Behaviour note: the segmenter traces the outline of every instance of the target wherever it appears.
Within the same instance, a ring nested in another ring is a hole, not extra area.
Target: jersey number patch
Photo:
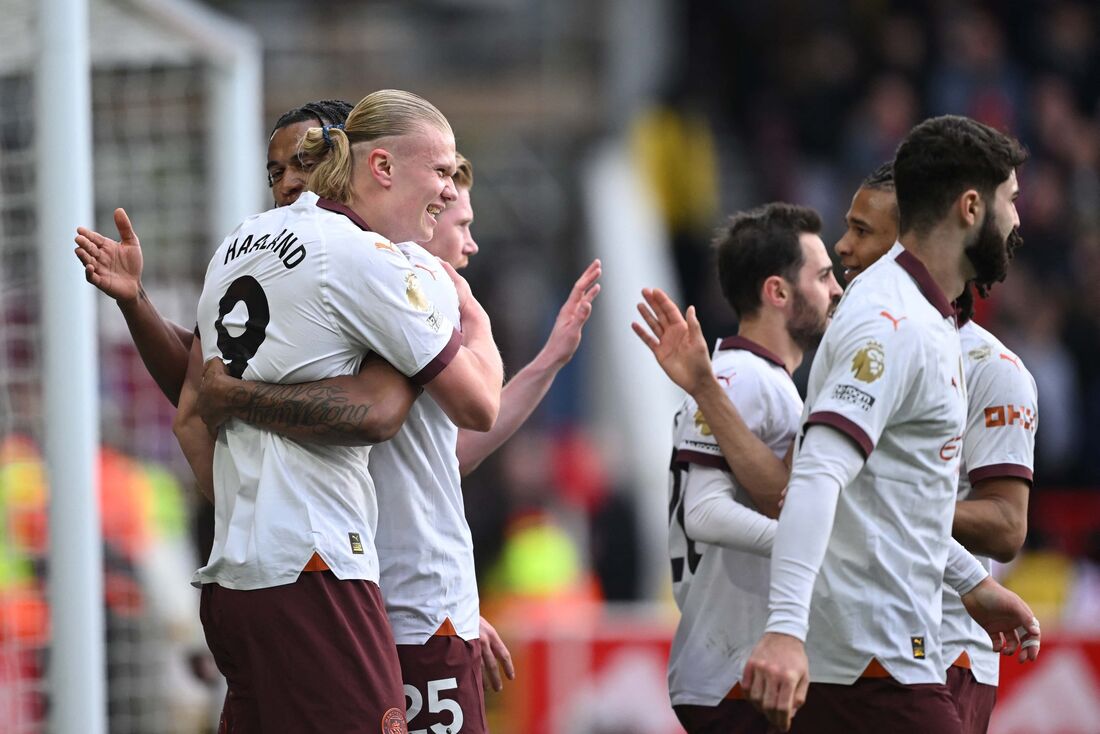
[[[409,734],[428,734],[429,730],[433,734],[457,734],[461,731],[464,721],[462,709],[457,701],[440,696],[440,692],[458,688],[456,677],[427,681],[427,708],[429,713],[449,712],[452,718],[450,725],[436,723],[425,729],[410,729]],[[424,708],[424,698],[418,688],[409,684],[404,684],[404,692],[408,702],[406,715],[409,726]]]
[[[241,378],[249,360],[254,356],[266,337],[266,328],[270,320],[269,304],[264,291],[259,282],[251,276],[241,276],[232,282],[219,302],[219,317],[214,324],[218,335],[217,344],[225,360],[229,374],[236,378]],[[225,318],[242,300],[248,309],[248,317],[243,334],[233,337],[223,323]]]
[[[701,553],[697,551],[696,543],[687,535],[684,518],[685,511],[683,504],[683,476],[688,469],[686,464],[674,460],[670,466],[672,481],[671,496],[669,508],[669,519],[670,527],[674,522],[678,524],[681,532],[686,542],[687,563],[689,571],[694,574],[702,557]],[[681,557],[670,558],[673,583],[678,583],[683,579],[685,558]]]

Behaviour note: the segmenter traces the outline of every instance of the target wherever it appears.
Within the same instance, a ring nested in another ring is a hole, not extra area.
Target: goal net
[[[206,262],[233,216],[239,219],[262,205],[260,95],[235,100],[225,131],[213,129],[230,87],[244,75],[243,88],[258,87],[259,60],[218,39],[240,31],[194,3],[174,0],[89,0],[92,95],[95,220],[87,224],[114,237],[113,208],[125,207],[141,238],[145,265],[143,282],[163,315],[190,326]],[[198,560],[191,537],[192,487],[171,431],[173,409],[146,373],[115,304],[101,295],[98,299],[101,422],[101,509],[103,520],[107,704],[110,732],[206,732],[219,690],[195,674],[205,647],[198,624],[198,594],[187,584]],[[65,665],[65,650],[51,650],[45,591],[50,543],[65,543],[65,538],[48,538],[46,515],[49,490],[42,463],[42,328],[38,305],[42,270],[36,222],[50,210],[36,199],[34,87],[36,0],[0,0],[0,213],[0,678],[0,730],[13,734],[44,731],[48,703],[58,692],[47,690],[46,665]],[[250,182],[240,183],[242,160],[216,154],[223,133],[244,151]],[[227,185],[247,209],[225,207]],[[52,110],[54,124],[67,125],[68,110]],[[247,136],[233,128],[243,119]]]

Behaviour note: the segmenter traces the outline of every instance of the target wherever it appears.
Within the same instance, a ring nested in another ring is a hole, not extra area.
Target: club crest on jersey
[[[352,553],[355,554],[364,554],[364,549],[361,541],[361,537],[359,533],[349,532],[349,541]]]
[[[912,636],[910,639],[911,641],[914,659],[926,659],[925,648],[925,638],[922,636]]]
[[[404,713],[395,707],[386,711],[382,718],[381,725],[381,730],[382,734],[408,734],[408,730]]]
[[[405,274],[406,297],[408,301],[413,307],[419,311],[426,312],[430,311],[430,304],[427,297],[422,290],[417,277],[415,273],[410,272]]]
[[[872,383],[882,376],[885,366],[885,355],[883,345],[871,339],[864,347],[857,351],[852,360],[851,367],[854,377],[861,382]]]
[[[712,431],[700,408],[695,413],[693,418],[696,428],[701,435],[706,436],[712,436]]]

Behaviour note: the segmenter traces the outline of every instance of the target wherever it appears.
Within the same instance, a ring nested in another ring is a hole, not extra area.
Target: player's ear
[[[975,189],[968,189],[959,196],[956,203],[956,207],[963,224],[968,227],[972,227],[980,222],[982,208],[985,204],[979,192]]]
[[[367,161],[370,173],[372,178],[376,181],[384,188],[390,188],[393,184],[393,157],[390,152],[383,148],[375,148],[370,151]]]
[[[761,299],[764,304],[780,307],[785,305],[790,295],[791,290],[791,286],[785,279],[778,275],[773,275],[766,278],[762,286]]]

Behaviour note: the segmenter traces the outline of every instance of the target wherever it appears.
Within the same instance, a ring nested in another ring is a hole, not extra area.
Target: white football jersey
[[[672,705],[718,705],[740,679],[745,661],[764,630],[767,619],[770,572],[770,557],[689,539],[684,528],[685,503],[704,473],[723,470],[731,499],[755,510],[747,492],[736,482],[696,402],[688,396],[675,417],[670,490],[669,549],[675,599],[682,613],[669,656],[669,691]],[[785,456],[798,429],[802,400],[781,359],[743,337],[729,337],[719,344],[713,357],[713,371],[750,430],[781,458]]]
[[[399,433],[389,441],[375,446],[370,457],[370,472],[378,488],[379,522],[376,540],[381,565],[380,584],[390,622],[397,644],[422,644],[449,619],[459,636],[469,641],[479,636],[479,603],[474,564],[472,537],[465,515],[456,448],[458,429],[432,397],[424,393],[415,401]],[[459,305],[454,285],[438,260],[420,246],[409,243],[399,245],[413,266],[422,289],[449,322],[459,324]]]
[[[356,373],[366,352],[374,351],[415,381],[425,382],[439,372],[458,350],[461,339],[450,318],[437,309],[418,286],[418,273],[400,250],[370,229],[348,208],[306,192],[293,205],[250,217],[225,239],[210,262],[198,308],[198,326],[204,358],[222,357],[233,376],[272,383],[300,383]],[[208,564],[196,573],[195,584],[216,583],[232,589],[256,589],[293,582],[315,551],[339,578],[378,580],[378,564],[374,543],[377,508],[374,485],[367,470],[368,447],[332,446],[299,443],[233,419],[221,428],[214,452],[215,538]]]
[[[968,499],[973,484],[984,479],[1010,477],[1032,482],[1033,473],[1035,432],[1037,428],[1037,391],[1035,381],[1020,359],[987,330],[970,320],[959,329],[969,400],[969,412],[963,440],[962,465],[958,486],[958,499]],[[993,651],[989,636],[967,613],[957,592],[945,583],[943,595],[943,619],[941,628],[944,650],[944,661],[949,667],[965,650],[970,660],[972,673],[979,683],[997,686],[999,679],[1000,655]],[[987,570],[992,566],[989,558],[977,556]]]
[[[920,261],[898,244],[854,281],[846,291],[818,351],[810,373],[805,410],[805,425],[824,424],[840,430],[858,445],[867,458],[856,478],[839,493],[834,525],[812,598],[806,646],[812,682],[853,684],[874,657],[902,684],[943,683],[946,676],[939,641],[942,587],[955,500],[963,429],[967,407],[959,341],[952,307]]]

